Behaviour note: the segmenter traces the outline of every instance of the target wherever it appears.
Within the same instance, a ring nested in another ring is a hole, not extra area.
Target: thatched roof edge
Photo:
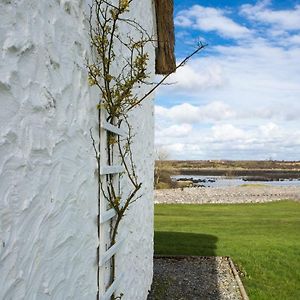
[[[156,50],[156,74],[168,74],[174,72],[176,67],[176,61],[174,51],[175,44],[174,23],[173,13],[174,7],[173,0],[155,0],[156,21],[157,27],[158,46]]]

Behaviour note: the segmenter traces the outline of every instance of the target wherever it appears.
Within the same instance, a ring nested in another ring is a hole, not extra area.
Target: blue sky
[[[188,64],[179,70],[168,81],[175,84],[162,87],[158,92],[155,110],[156,114],[156,146],[168,152],[173,159],[261,159],[300,160],[300,1],[201,1],[191,0],[185,1],[175,0],[176,56],[178,62],[194,50],[199,40],[208,45],[200,54],[190,60]]]

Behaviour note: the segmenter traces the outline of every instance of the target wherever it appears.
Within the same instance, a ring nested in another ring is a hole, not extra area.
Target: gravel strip
[[[239,186],[235,187],[211,188],[196,187],[180,189],[171,189],[155,190],[155,203],[206,203],[258,203],[282,200],[283,199],[287,199],[300,200],[300,187],[296,186],[283,187],[273,186],[262,186],[258,187],[252,186]]]
[[[148,297],[148,300],[221,300],[243,300],[236,280],[229,265],[228,258],[224,257],[193,257],[175,258],[154,258],[154,277],[151,291]]]

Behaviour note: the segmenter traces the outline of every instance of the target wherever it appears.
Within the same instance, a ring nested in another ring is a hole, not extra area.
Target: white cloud
[[[219,142],[230,141],[245,140],[245,138],[249,138],[248,137],[245,131],[232,125],[233,124],[224,124],[220,125],[216,125],[212,127],[212,136],[214,140]]]
[[[272,122],[269,122],[269,123],[262,125],[259,128],[260,133],[261,131],[262,136],[266,138],[267,139],[271,138],[271,139],[275,137],[279,137],[281,135],[282,131],[280,127],[276,124]]]
[[[156,143],[168,150],[171,158],[184,159],[268,159],[272,157],[275,159],[289,159],[293,160],[299,158],[300,152],[300,131],[298,128],[288,127],[271,122],[267,122],[257,126],[250,126],[234,125],[230,123],[224,123],[215,125],[209,128],[201,127],[194,127],[188,136],[165,136],[161,135],[156,137]]]
[[[163,108],[159,106],[155,106],[155,111],[157,116],[161,116],[170,119],[176,120],[176,122],[181,123],[194,123],[198,121],[199,119],[199,108],[188,103],[182,103],[182,104],[174,106],[170,108]]]
[[[223,71],[221,65],[207,60],[197,59],[192,60],[193,64],[187,64],[175,72],[177,73],[172,74],[168,80],[168,83],[175,83],[172,88],[179,90],[183,89],[198,93],[200,91],[204,89],[218,87],[222,86],[224,84],[224,80]]]
[[[295,119],[300,111],[300,66],[299,62],[300,54],[300,47],[286,48],[271,44],[264,40],[257,40],[244,45],[214,46],[215,53],[209,57],[201,57],[193,59],[186,65],[191,71],[189,77],[186,72],[181,73],[183,69],[179,69],[176,74],[177,84],[162,87],[159,92],[161,96],[172,103],[174,97],[179,100],[183,98],[192,105],[199,106],[199,103],[211,103],[212,99],[217,99],[236,110],[238,109],[243,112],[237,115],[249,115],[249,117],[280,117],[280,119]],[[209,84],[197,84],[197,80],[198,76],[217,79],[208,80]],[[209,70],[213,70],[217,65],[222,74],[218,76],[211,76]],[[193,120],[197,111],[186,106],[186,110]]]
[[[289,44],[298,45],[300,45],[300,34],[295,34],[297,35],[290,35],[286,40]]]
[[[252,110],[251,115],[252,118],[256,118],[272,120],[277,121],[293,122],[299,120],[300,110],[300,106],[299,102],[292,103],[294,102],[292,101],[286,101],[286,103],[283,103],[285,102],[275,104],[271,103],[262,104]]]
[[[286,30],[300,30],[300,5],[295,5],[294,9],[278,10],[273,10],[267,7],[271,4],[271,1],[261,1],[254,5],[246,4],[241,7],[241,14],[247,17],[251,20],[258,21],[265,23],[270,24],[278,28]]]
[[[173,159],[179,157],[180,157],[185,154],[184,153],[186,148],[186,144],[182,143],[171,143],[173,144],[168,144],[163,146],[166,152],[169,154],[169,158]]]
[[[250,30],[247,28],[238,24],[228,17],[227,18],[225,10],[218,9],[211,7],[206,7],[198,5],[195,5],[188,9],[180,11],[175,18],[175,25],[182,27],[192,27],[196,29],[209,32],[210,31],[214,31],[223,36],[233,38],[239,38],[249,36]]]
[[[161,128],[157,133],[157,137],[184,137],[188,136],[191,132],[192,130],[192,126],[189,124],[180,124],[178,125],[176,124],[166,128]]]
[[[218,60],[222,60],[222,65],[224,72],[228,77],[226,78],[228,85],[222,89],[223,97],[225,96],[225,89],[232,99],[236,98],[236,104],[261,107],[264,104],[271,103],[276,106],[279,103],[286,104],[287,101],[296,102],[300,95],[300,66],[298,62],[300,57],[300,48],[287,49],[272,45],[264,41],[257,41],[255,43],[239,46],[220,46],[216,48],[220,55],[214,59]],[[221,100],[225,99],[217,95]]]
[[[237,114],[236,113],[230,106],[223,102],[219,101],[215,101],[208,104],[202,108],[202,111],[203,119],[214,120],[219,121],[217,120],[221,120],[228,119],[233,117]]]
[[[186,123],[184,124],[191,123],[189,124],[211,121],[217,121],[227,119],[232,117],[236,114],[229,106],[222,102],[218,101],[214,101],[206,105],[198,106],[192,105],[188,103],[183,103],[179,105],[172,106],[171,108],[165,108],[161,106],[156,106],[155,110],[157,117],[161,117],[170,119],[179,123]]]

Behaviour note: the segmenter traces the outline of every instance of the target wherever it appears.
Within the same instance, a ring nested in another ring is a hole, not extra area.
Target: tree
[[[167,149],[161,146],[160,146],[156,148],[155,155],[155,159],[154,178],[154,186],[157,187],[160,181],[160,177],[163,166],[164,161],[168,160],[170,157],[170,155]]]

